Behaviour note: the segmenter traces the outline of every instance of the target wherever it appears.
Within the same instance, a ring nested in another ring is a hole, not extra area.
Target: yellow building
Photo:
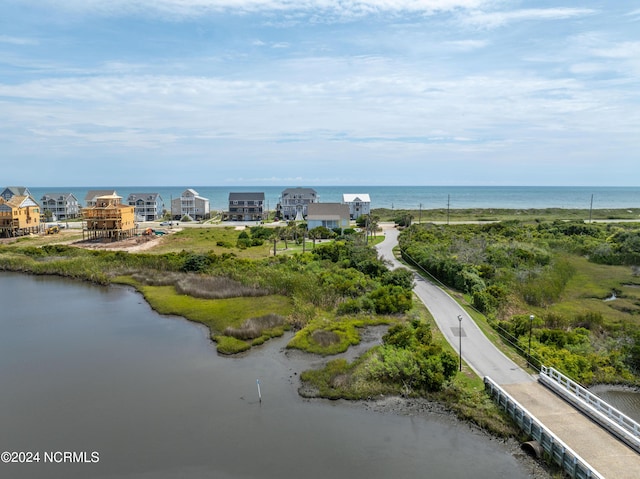
[[[0,236],[5,237],[21,236],[28,234],[41,232],[40,212],[40,208],[36,201],[29,195],[14,195],[7,199],[0,197]]]
[[[84,222],[83,233],[83,239],[87,234],[87,239],[96,239],[105,238],[115,241],[121,240],[130,237],[134,235],[136,230],[134,207],[122,204],[122,197],[115,194],[109,194],[111,195],[97,196],[95,206],[86,207],[82,210],[82,214]]]

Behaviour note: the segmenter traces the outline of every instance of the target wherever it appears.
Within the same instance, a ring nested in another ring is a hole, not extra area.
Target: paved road
[[[486,337],[475,323],[461,306],[443,290],[416,274],[416,286],[413,290],[431,313],[438,326],[450,344],[458,351],[460,342],[459,332],[461,327],[462,356],[465,362],[481,377],[488,376],[501,385],[508,384],[534,382],[535,378],[517,365],[494,346]],[[392,267],[399,267],[403,265],[395,259],[392,250],[397,244],[398,230],[394,228],[385,228],[385,240],[377,246],[380,255],[391,263]],[[462,316],[462,321],[458,321],[458,316]]]

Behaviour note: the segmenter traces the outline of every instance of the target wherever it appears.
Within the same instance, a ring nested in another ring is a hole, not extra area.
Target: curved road
[[[464,360],[480,377],[489,376],[500,385],[533,382],[537,380],[517,365],[494,346],[460,305],[443,290],[416,273],[414,292],[426,306],[449,343],[458,351],[460,340],[459,333],[461,327],[462,356]],[[398,230],[394,228],[384,229],[385,235],[385,240],[377,246],[379,254],[395,268],[404,266],[395,257],[392,250],[398,243]],[[458,321],[458,316],[462,316],[462,321]]]

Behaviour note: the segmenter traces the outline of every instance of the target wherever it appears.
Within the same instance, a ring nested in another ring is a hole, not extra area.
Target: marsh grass
[[[182,316],[190,320],[202,323],[208,326],[213,336],[219,335],[228,327],[234,327],[239,328],[245,320],[254,317],[259,317],[275,313],[286,317],[291,312],[291,300],[285,296],[277,295],[264,296],[259,299],[242,297],[222,299],[204,299],[178,294],[173,286],[155,286],[139,285],[138,287],[152,307],[161,314],[177,315]]]
[[[269,295],[269,291],[259,288],[244,285],[237,281],[230,278],[219,276],[208,276],[189,273],[173,272],[161,272],[148,270],[144,272],[133,273],[131,276],[134,280],[144,285],[159,286],[173,286],[178,294],[188,295],[196,298],[209,299],[221,299],[237,297],[257,297]]]
[[[633,268],[628,266],[620,266],[602,265],[589,262],[586,258],[572,255],[566,255],[576,272],[567,284],[560,301],[537,313],[543,315],[548,312],[553,312],[565,316],[570,320],[586,312],[601,313],[604,319],[603,327],[615,329],[624,325],[632,325],[640,326],[640,288],[633,286],[638,282],[638,278],[634,277]],[[609,301],[603,301],[616,291],[617,300]]]
[[[385,324],[393,324],[400,318],[383,316],[356,318],[341,317],[340,319],[330,318],[326,316],[322,318],[312,320],[302,329],[296,333],[287,346],[287,348],[298,349],[311,353],[327,356],[344,352],[352,345],[360,344],[360,332],[364,327]]]
[[[311,340],[313,341],[323,348],[327,348],[331,346],[340,342],[340,335],[333,331],[321,330],[316,330],[311,333]]]
[[[254,318],[250,318],[242,323],[241,326],[236,328],[230,327],[225,328],[224,335],[243,340],[252,340],[260,337],[264,334],[265,330],[271,330],[278,327],[282,328],[285,324],[285,319],[283,316],[272,313],[266,315]]]

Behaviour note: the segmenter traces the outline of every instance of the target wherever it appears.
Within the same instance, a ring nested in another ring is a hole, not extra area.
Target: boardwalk
[[[444,291],[430,282],[416,275],[415,293],[430,311],[443,334],[457,351],[462,334],[462,355],[464,360],[480,377],[489,376],[503,388],[566,444],[598,471],[604,477],[610,479],[636,479],[640,477],[640,455],[614,437],[545,387],[539,384],[534,376],[525,371],[508,358],[491,343],[463,309]],[[395,267],[401,266],[392,253],[392,249],[397,243],[397,230],[387,228],[385,241],[378,246],[379,253]],[[459,315],[463,321],[458,320]]]

